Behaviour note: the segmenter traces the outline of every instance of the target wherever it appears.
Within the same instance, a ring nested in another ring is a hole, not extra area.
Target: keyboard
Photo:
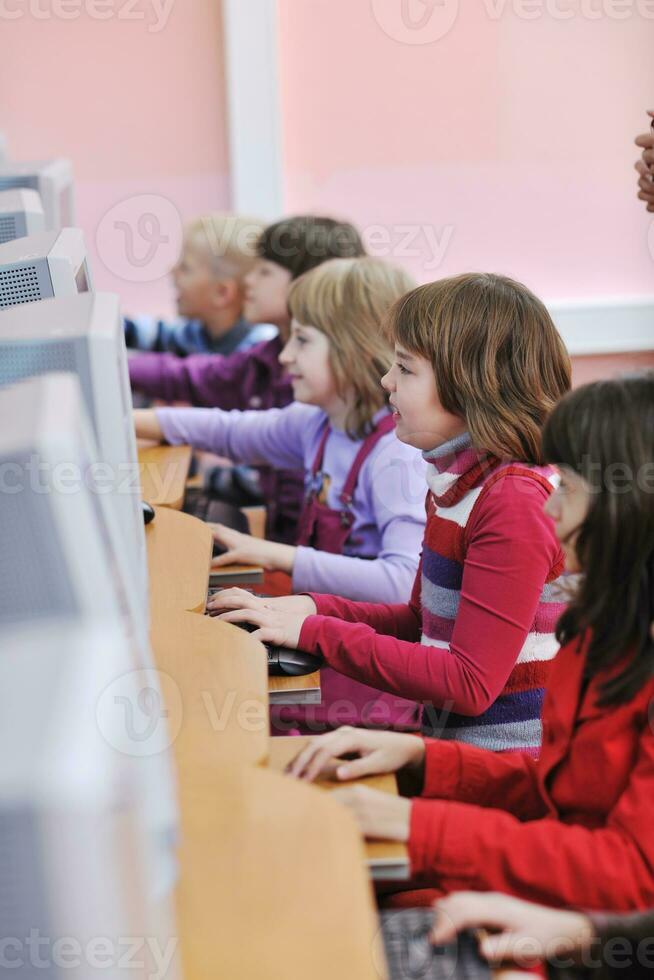
[[[434,910],[426,908],[381,912],[382,931],[389,972],[390,980],[490,980],[492,975],[488,963],[482,959],[477,950],[477,942],[473,934],[465,932],[459,935],[456,943],[446,946],[433,946],[428,939],[434,919]]]

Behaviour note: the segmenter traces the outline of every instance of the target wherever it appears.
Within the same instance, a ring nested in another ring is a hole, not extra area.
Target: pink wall
[[[173,309],[167,273],[179,244],[181,221],[209,210],[228,207],[228,161],[225,122],[225,85],[222,67],[223,38],[220,5],[216,0],[184,0],[103,4],[113,14],[105,21],[95,19],[92,0],[72,0],[69,9],[79,18],[67,21],[54,16],[58,3],[42,0],[36,7],[50,12],[50,19],[36,20],[27,2],[5,4],[8,10],[22,9],[24,15],[13,21],[1,20],[0,90],[5,94],[0,122],[15,160],[61,155],[72,158],[76,181],[78,224],[83,228],[92,259],[95,286],[120,293],[124,310],[159,312]],[[137,263],[129,261],[127,233],[113,224],[122,220],[133,227],[132,253]],[[145,238],[138,235],[138,221],[148,212],[156,217],[142,225]]]
[[[459,0],[442,0],[408,0],[409,16],[427,15],[425,31],[406,30],[399,17],[403,0],[279,0],[287,205],[294,211],[319,209],[351,217],[374,234],[377,254],[396,254],[422,281],[471,269],[500,271],[524,280],[548,300],[599,295],[654,294],[654,256],[648,248],[648,231],[654,220],[635,199],[635,135],[647,128],[645,109],[654,105],[654,4],[624,0],[630,12],[624,21],[603,14],[595,21],[584,16],[578,0],[556,0],[555,9],[576,11],[571,19],[559,20],[544,12],[538,20],[524,20],[515,12],[521,0]],[[446,28],[455,15],[451,29],[432,44],[403,43]],[[584,11],[603,8],[612,12],[611,0],[584,0]],[[531,14],[546,0],[529,0],[524,9]],[[654,254],[654,227],[649,234]]]

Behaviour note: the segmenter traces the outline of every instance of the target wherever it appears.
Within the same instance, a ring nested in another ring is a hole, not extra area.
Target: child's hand
[[[411,800],[362,786],[355,786],[336,790],[331,795],[349,809],[355,818],[361,832],[367,838],[408,842],[411,810]]]
[[[431,935],[431,941],[438,945],[452,942],[460,931],[467,929],[491,928],[496,934],[486,936],[480,943],[480,952],[490,961],[512,960],[520,965],[581,951],[592,938],[593,932],[590,920],[583,914],[567,911],[555,910],[497,893],[457,892],[440,900],[435,904],[436,919]]]
[[[291,546],[254,537],[231,529],[221,524],[209,524],[213,534],[214,540],[227,549],[226,553],[213,559],[211,568],[216,569],[227,565],[238,564],[259,565],[268,570],[279,570],[292,574],[296,548]]]
[[[298,647],[302,624],[309,613],[298,613],[291,603],[285,606],[273,605],[283,600],[259,597],[245,590],[235,588],[222,591],[213,597],[207,605],[207,612],[226,622],[237,624],[245,622],[252,623],[259,628],[252,633],[253,637],[262,641],[294,649]],[[307,596],[287,598],[309,600],[315,612],[315,604]]]
[[[163,433],[155,411],[150,409],[134,409],[133,416],[136,438],[151,440],[155,440],[159,442],[163,441]]]
[[[648,211],[654,212],[654,130],[638,136],[635,142],[638,146],[643,148],[643,153],[635,166],[639,176],[638,184],[639,188],[638,198],[646,202]],[[648,115],[654,120],[654,111],[649,111]]]
[[[367,730],[345,726],[325,735],[313,737],[308,745],[287,768],[287,772],[295,777],[311,781],[321,776],[335,777],[340,780],[354,779],[369,775],[395,772],[406,766],[420,767],[424,758],[425,748],[423,740],[415,736],[392,732]],[[345,755],[356,754],[358,758],[349,762],[335,762]]]

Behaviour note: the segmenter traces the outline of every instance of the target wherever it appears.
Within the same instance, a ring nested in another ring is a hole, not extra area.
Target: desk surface
[[[318,790],[256,766],[267,757],[268,732],[266,651],[247,633],[199,614],[203,607],[211,542],[204,525],[185,515],[158,508],[156,520],[146,530],[151,579],[152,639],[157,667],[170,677],[180,697],[167,700],[177,770],[181,816],[180,874],[176,902],[184,980],[215,980],[218,976],[246,980],[334,980],[382,980],[386,975],[372,896],[364,870],[361,840],[350,814]]]
[[[404,844],[390,841],[367,841],[365,845],[365,859],[370,869],[375,869],[375,877],[382,878],[380,871],[382,865],[405,865],[407,877],[409,866],[407,849]],[[282,773],[286,767],[309,742],[309,737],[287,737],[281,736],[270,738],[268,746],[268,767]],[[373,789],[397,795],[398,791],[395,775],[382,775],[362,778],[353,782],[362,785],[366,785]],[[324,790],[331,790],[348,785],[331,779],[316,780],[316,786]]]
[[[206,525],[191,516],[166,508],[157,508],[155,520],[146,527],[151,588],[150,601],[152,622],[163,643],[172,651],[176,641],[179,645],[182,641],[166,635],[169,610],[184,610],[198,614],[204,613],[207,594],[208,571],[211,559],[212,543],[211,533]],[[279,677],[267,679],[271,700],[278,704],[319,701],[320,693],[319,672],[305,677]],[[210,626],[193,625],[196,635],[203,635],[208,646],[212,642],[222,648],[229,646],[234,652],[242,649],[242,639],[250,635],[234,627],[229,627],[229,643],[217,641],[210,628],[219,626],[224,630],[227,625],[202,615],[197,617]],[[265,665],[265,650],[257,643],[258,649]]]
[[[140,443],[138,452],[142,498],[153,505],[164,506],[178,510],[182,508],[186,482],[191,463],[192,451],[190,446],[165,446]]]

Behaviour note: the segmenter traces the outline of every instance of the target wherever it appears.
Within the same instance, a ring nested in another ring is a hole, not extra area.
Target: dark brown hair
[[[548,461],[578,473],[590,485],[590,509],[577,531],[574,545],[583,574],[574,597],[557,624],[557,640],[563,644],[591,629],[586,668],[588,678],[628,657],[627,665],[601,688],[600,705],[627,703],[654,673],[654,642],[649,631],[654,618],[654,464],[652,451],[654,432],[654,372],[642,375],[592,383],[579,388],[562,400],[548,419],[543,436],[543,448]]]
[[[262,233],[257,244],[257,253],[259,257],[275,263],[288,270],[294,279],[332,258],[355,258],[365,255],[365,249],[358,231],[351,223],[338,221],[332,218],[306,215],[284,219],[269,226]]]
[[[505,277],[491,274],[465,274],[418,287],[396,303],[392,309],[386,325],[394,340],[408,351],[425,357],[432,362],[439,400],[446,410],[464,419],[475,447],[503,459],[513,459],[530,463],[542,463],[541,430],[546,418],[556,403],[570,388],[571,378],[570,360],[564,344],[542,302],[524,286]]]

